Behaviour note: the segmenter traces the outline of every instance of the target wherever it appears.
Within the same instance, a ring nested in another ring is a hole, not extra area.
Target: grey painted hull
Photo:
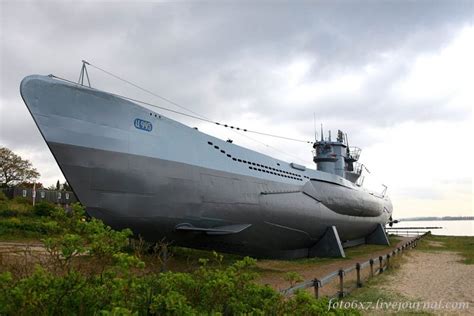
[[[138,105],[103,92],[66,83],[43,76],[30,76],[21,81],[21,94],[36,123],[70,185],[91,216],[96,217],[115,228],[129,228],[147,240],[158,241],[164,237],[182,245],[201,248],[209,248],[258,256],[294,258],[308,256],[308,252],[330,226],[336,225],[341,241],[357,240],[369,234],[380,224],[386,224],[393,209],[388,197],[378,197],[340,177],[315,170],[296,170],[288,163],[223,141],[195,130]],[[244,228],[232,233],[210,233],[206,230],[235,226]],[[181,230],[176,228],[184,226],[202,230]]]

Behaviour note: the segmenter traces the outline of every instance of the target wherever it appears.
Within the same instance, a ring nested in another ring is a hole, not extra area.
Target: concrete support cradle
[[[310,248],[309,253],[309,257],[345,257],[345,253],[342,246],[337,230],[335,226],[332,226],[327,229],[325,233],[322,237],[314,246]]]
[[[370,234],[365,238],[367,244],[388,245],[390,245],[388,237],[385,231],[383,226],[380,224],[378,224],[376,229]]]

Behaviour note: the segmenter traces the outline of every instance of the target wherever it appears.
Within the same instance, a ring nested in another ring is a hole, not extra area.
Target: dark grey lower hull
[[[302,187],[212,170],[164,160],[61,144],[48,143],[66,177],[82,203],[87,206],[88,213],[117,229],[129,228],[149,241],[158,241],[164,237],[180,245],[269,257],[291,258],[308,256],[308,251],[332,224],[336,226],[342,242],[363,237],[385,219],[378,217],[362,218],[338,214],[302,191]],[[184,232],[175,230],[176,226],[186,222],[197,227],[212,227],[239,224],[252,224],[249,228],[239,233],[219,236],[205,234],[201,232]]]

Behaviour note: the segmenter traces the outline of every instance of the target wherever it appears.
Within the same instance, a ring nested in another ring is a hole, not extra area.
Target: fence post
[[[390,254],[387,254],[387,259],[385,260],[387,260],[386,264],[386,268],[389,269],[390,259],[391,255],[390,257]]]
[[[374,266],[374,260],[372,259],[369,260],[370,266],[370,276],[373,277],[374,275],[373,264]]]
[[[381,256],[379,256],[379,264],[380,266],[379,273],[382,273],[383,271],[383,257]]]
[[[322,287],[321,282],[320,280],[316,279],[314,281],[314,286],[315,298],[318,299],[319,299],[320,293],[319,294],[319,289]]]
[[[357,280],[357,287],[362,287],[362,285],[360,273],[361,266],[360,263],[356,263]]]
[[[344,270],[340,269],[342,270],[339,270],[340,289],[340,290],[338,294],[339,298],[343,298],[344,296]]]

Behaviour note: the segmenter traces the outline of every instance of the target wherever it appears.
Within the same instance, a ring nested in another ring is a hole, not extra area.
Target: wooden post
[[[374,260],[372,259],[371,258],[369,262],[370,264],[370,276],[373,277],[374,275],[373,264],[374,266]]]
[[[357,287],[362,287],[362,285],[360,273],[361,266],[360,263],[356,263],[357,280]]]
[[[389,269],[390,259],[391,255],[390,257],[390,254],[387,254],[387,257],[386,268]]]
[[[382,273],[383,271],[383,257],[381,256],[379,256],[379,267],[380,265],[379,273]]]
[[[339,294],[339,298],[343,298],[344,296],[344,270],[340,269],[342,270],[339,270],[340,289],[339,293],[337,294]]]
[[[322,288],[321,283],[318,279],[315,279],[314,282],[314,286],[315,298],[318,299],[320,295],[319,290],[321,286]]]

